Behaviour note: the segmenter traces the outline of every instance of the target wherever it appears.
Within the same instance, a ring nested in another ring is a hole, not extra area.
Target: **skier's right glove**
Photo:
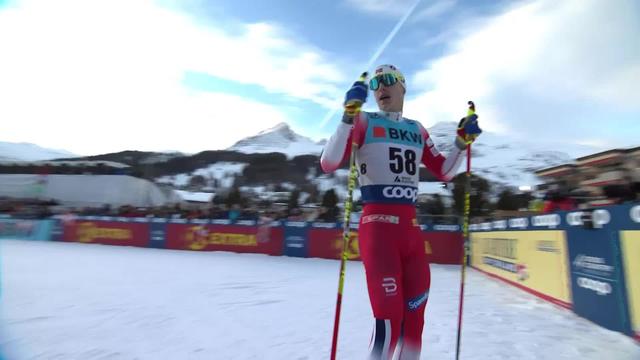
[[[342,121],[349,124],[352,124],[355,116],[360,110],[362,106],[366,101],[368,93],[368,87],[366,81],[367,77],[367,73],[365,71],[360,77],[352,86],[345,96],[344,106],[345,112]]]

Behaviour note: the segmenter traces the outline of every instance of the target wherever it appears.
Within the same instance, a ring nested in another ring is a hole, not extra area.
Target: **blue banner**
[[[167,219],[161,218],[155,218],[151,220],[150,227],[150,238],[149,247],[154,248],[166,248],[166,242],[167,234],[166,236]]]
[[[54,224],[54,220],[42,220],[20,219],[4,219],[0,219],[0,239],[2,238],[26,240],[38,240],[43,241],[50,240],[52,231]]]
[[[284,255],[295,257],[307,257],[307,243],[309,227],[310,223],[306,222],[297,222],[289,221],[284,223]]]
[[[64,229],[64,224],[62,219],[56,218],[52,220],[51,240],[54,241],[63,241]]]
[[[601,228],[589,229],[582,226],[572,226],[567,231],[567,235],[571,276],[571,284],[574,312],[608,329],[631,335],[631,329],[626,294],[625,282],[622,264],[620,247],[617,230],[608,225],[608,221],[599,220]]]

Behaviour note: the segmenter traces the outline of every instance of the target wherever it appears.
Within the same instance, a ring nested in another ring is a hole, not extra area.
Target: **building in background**
[[[587,206],[598,206],[614,204],[637,199],[640,181],[640,147],[625,149],[613,149],[577,158],[574,163],[560,165],[538,170],[534,173],[544,182],[538,188],[552,195],[563,197],[568,196]]]

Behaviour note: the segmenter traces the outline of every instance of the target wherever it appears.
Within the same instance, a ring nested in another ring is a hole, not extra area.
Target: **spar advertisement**
[[[225,251],[243,253],[261,253],[271,255],[283,255],[283,230],[279,227],[273,227],[269,224],[258,226],[255,221],[251,221],[232,223],[220,223],[205,221],[177,222],[166,223],[166,248],[180,250],[213,251]]]
[[[115,245],[145,247],[149,247],[149,224],[146,219],[137,219],[137,220],[122,218],[124,219],[115,218],[107,220],[93,220],[77,218],[73,220],[63,221],[62,241],[70,242],[91,243],[109,245]]]
[[[556,230],[532,230],[528,231],[502,231],[480,232],[471,233],[471,266],[481,271],[501,279],[551,302],[566,308],[571,308],[571,295],[568,282],[569,276],[569,269],[567,261],[567,242],[564,231]]]

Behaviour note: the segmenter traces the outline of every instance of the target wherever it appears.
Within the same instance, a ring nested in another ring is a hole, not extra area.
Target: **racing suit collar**
[[[399,122],[402,118],[402,112],[392,112],[378,111],[377,114],[382,117],[387,118],[390,120],[397,122]]]

